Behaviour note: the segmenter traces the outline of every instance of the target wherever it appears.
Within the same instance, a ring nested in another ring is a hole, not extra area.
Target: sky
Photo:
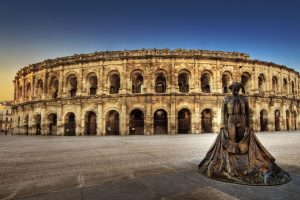
[[[21,68],[34,63],[53,58],[97,51],[149,48],[165,48],[174,49],[179,48],[230,51],[236,51],[250,54],[250,58],[282,64],[300,71],[300,1],[296,0],[259,0],[222,0],[138,0],[57,0],[0,0],[0,101],[13,99],[13,80],[17,71]]]

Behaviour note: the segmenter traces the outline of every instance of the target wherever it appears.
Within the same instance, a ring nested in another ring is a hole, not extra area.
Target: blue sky
[[[295,0],[277,1],[253,1],[230,0],[224,1],[168,0],[150,0],[146,1],[130,0],[117,0],[97,1],[93,0],[71,1],[12,0],[8,1],[0,0],[0,100],[12,99],[13,95],[12,81],[17,70],[24,66],[50,58],[104,50],[117,50],[147,48],[171,48],[202,49],[244,52],[250,54],[251,58],[283,64],[300,71],[300,1]]]

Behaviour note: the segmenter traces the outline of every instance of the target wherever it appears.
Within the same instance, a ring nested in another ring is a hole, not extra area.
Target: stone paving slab
[[[297,199],[300,195],[300,148],[300,133],[262,133],[257,135],[265,146],[277,160],[277,164],[292,175],[292,181],[287,184],[279,186],[250,186],[231,184],[212,180],[201,176],[196,172],[197,166],[209,148],[216,135],[212,134],[176,136],[156,136],[146,137],[142,136],[126,137],[42,137],[20,136],[0,137],[0,199],[109,199],[181,199],[185,198],[204,199],[210,198],[219,199],[230,199],[234,198],[243,199]]]
[[[79,187],[69,190],[32,196],[25,198],[20,198],[26,200],[52,199],[77,200],[75,199],[93,200],[153,200],[168,200],[201,199],[211,199],[215,200],[228,199],[240,199],[251,200],[257,199],[298,200],[300,195],[300,176],[292,174],[292,180],[288,183],[284,185],[274,186],[252,186],[233,184],[211,180],[200,175],[195,171],[189,171],[174,173],[175,172],[156,175],[146,176],[124,181],[106,184],[107,183],[89,187]]]

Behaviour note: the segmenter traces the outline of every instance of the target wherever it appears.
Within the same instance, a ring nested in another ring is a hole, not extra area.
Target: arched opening
[[[277,110],[275,110],[275,131],[280,131],[280,112],[277,108]]]
[[[30,99],[31,95],[31,83],[27,83],[26,88],[25,98],[28,99]]]
[[[43,94],[43,81],[40,79],[39,79],[36,86],[36,98],[41,99]]]
[[[119,113],[117,111],[113,110],[111,111],[109,111],[108,115],[107,113],[106,122],[106,135],[118,135],[120,134],[119,125],[120,121],[119,117]]]
[[[201,77],[201,91],[204,93],[210,93],[211,91],[211,77],[209,73],[207,72],[206,72],[202,74]]]
[[[24,119],[24,129],[25,135],[28,135],[29,133],[29,115],[26,115]]]
[[[258,87],[259,93],[263,93],[265,90],[265,78],[263,74],[260,74],[258,78]]]
[[[278,90],[278,80],[276,76],[273,76],[272,79],[272,90],[273,94],[276,94]]]
[[[118,94],[120,89],[120,78],[119,74],[115,73],[114,73],[112,74],[111,74],[109,78],[110,84],[109,93],[112,94]]]
[[[57,135],[57,115],[55,113],[51,113],[50,115],[49,113],[48,119],[48,123],[49,135]]]
[[[137,72],[133,74],[132,77],[132,93],[142,93],[143,89],[143,75],[139,72]]]
[[[35,122],[35,134],[37,135],[41,135],[41,115],[40,114],[36,114],[34,118]]]
[[[21,117],[19,115],[18,120],[18,121],[17,124],[18,122],[17,127],[20,128],[21,126]]]
[[[59,81],[57,77],[53,76],[50,81],[50,88],[49,86],[50,90],[49,93],[52,99],[53,97],[54,99],[58,97]]]
[[[72,113],[68,113],[65,118],[65,126],[64,135],[67,136],[75,136],[76,134],[76,121],[75,114],[71,112]]]
[[[288,83],[286,78],[284,78],[283,81],[283,88],[284,92],[283,90],[284,93],[288,93],[288,87],[287,89]]]
[[[181,73],[180,74],[178,77],[178,80],[179,92],[184,93],[188,93],[189,91],[189,74],[185,72]]]
[[[96,95],[98,86],[98,79],[96,74],[94,73],[92,73],[87,76],[89,95]]]
[[[130,115],[129,129],[130,129],[129,131],[131,135],[143,135],[144,133],[144,114],[141,110],[137,109],[136,109],[132,111]]]
[[[295,110],[293,113],[293,122],[294,130],[297,130],[297,113]]]
[[[212,113],[210,109],[204,109],[201,114],[201,121],[202,133],[211,133],[212,131],[212,121],[213,117]]]
[[[292,81],[291,86],[291,91],[294,96],[295,94],[295,86],[294,81]]]
[[[77,79],[76,75],[73,74],[69,76],[67,80],[67,84],[68,90],[70,97],[75,97],[77,93]]]
[[[154,134],[167,134],[168,132],[168,118],[166,110],[160,109],[158,110],[154,113]]]
[[[290,114],[289,110],[286,110],[286,130],[290,130]]]
[[[184,108],[185,109],[181,109],[178,113],[178,134],[187,134],[191,133],[191,114],[189,110]]]
[[[88,112],[85,116],[85,135],[96,135],[97,133],[97,117],[95,113],[95,112],[90,111],[92,112]]]
[[[228,72],[224,72],[222,76],[222,83],[223,93],[228,93],[230,92],[228,88],[229,84],[230,86],[231,80],[231,74]]]
[[[19,86],[19,98],[23,98],[23,87],[21,86]]]
[[[263,131],[268,131],[268,112],[264,109],[260,111],[260,130]]]
[[[164,74],[164,73],[161,72],[157,74],[155,82],[155,92],[158,93],[165,93],[166,91],[166,78]]]
[[[243,72],[241,76],[241,83],[243,84],[245,91],[246,94],[249,94],[250,84],[250,77],[251,77],[249,73],[247,72]]]

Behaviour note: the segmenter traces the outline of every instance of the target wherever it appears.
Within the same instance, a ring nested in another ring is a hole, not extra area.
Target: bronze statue
[[[245,91],[242,83],[235,82],[228,88],[232,91],[232,95],[224,98],[222,113],[222,123],[221,128],[216,140],[199,165],[199,173],[207,177],[218,180],[242,184],[255,185],[274,185],[286,183],[290,180],[290,175],[275,164],[275,160],[269,152],[264,148],[255,135],[253,130],[250,125],[249,108],[248,98],[246,96],[238,94],[241,88],[244,94]]]

